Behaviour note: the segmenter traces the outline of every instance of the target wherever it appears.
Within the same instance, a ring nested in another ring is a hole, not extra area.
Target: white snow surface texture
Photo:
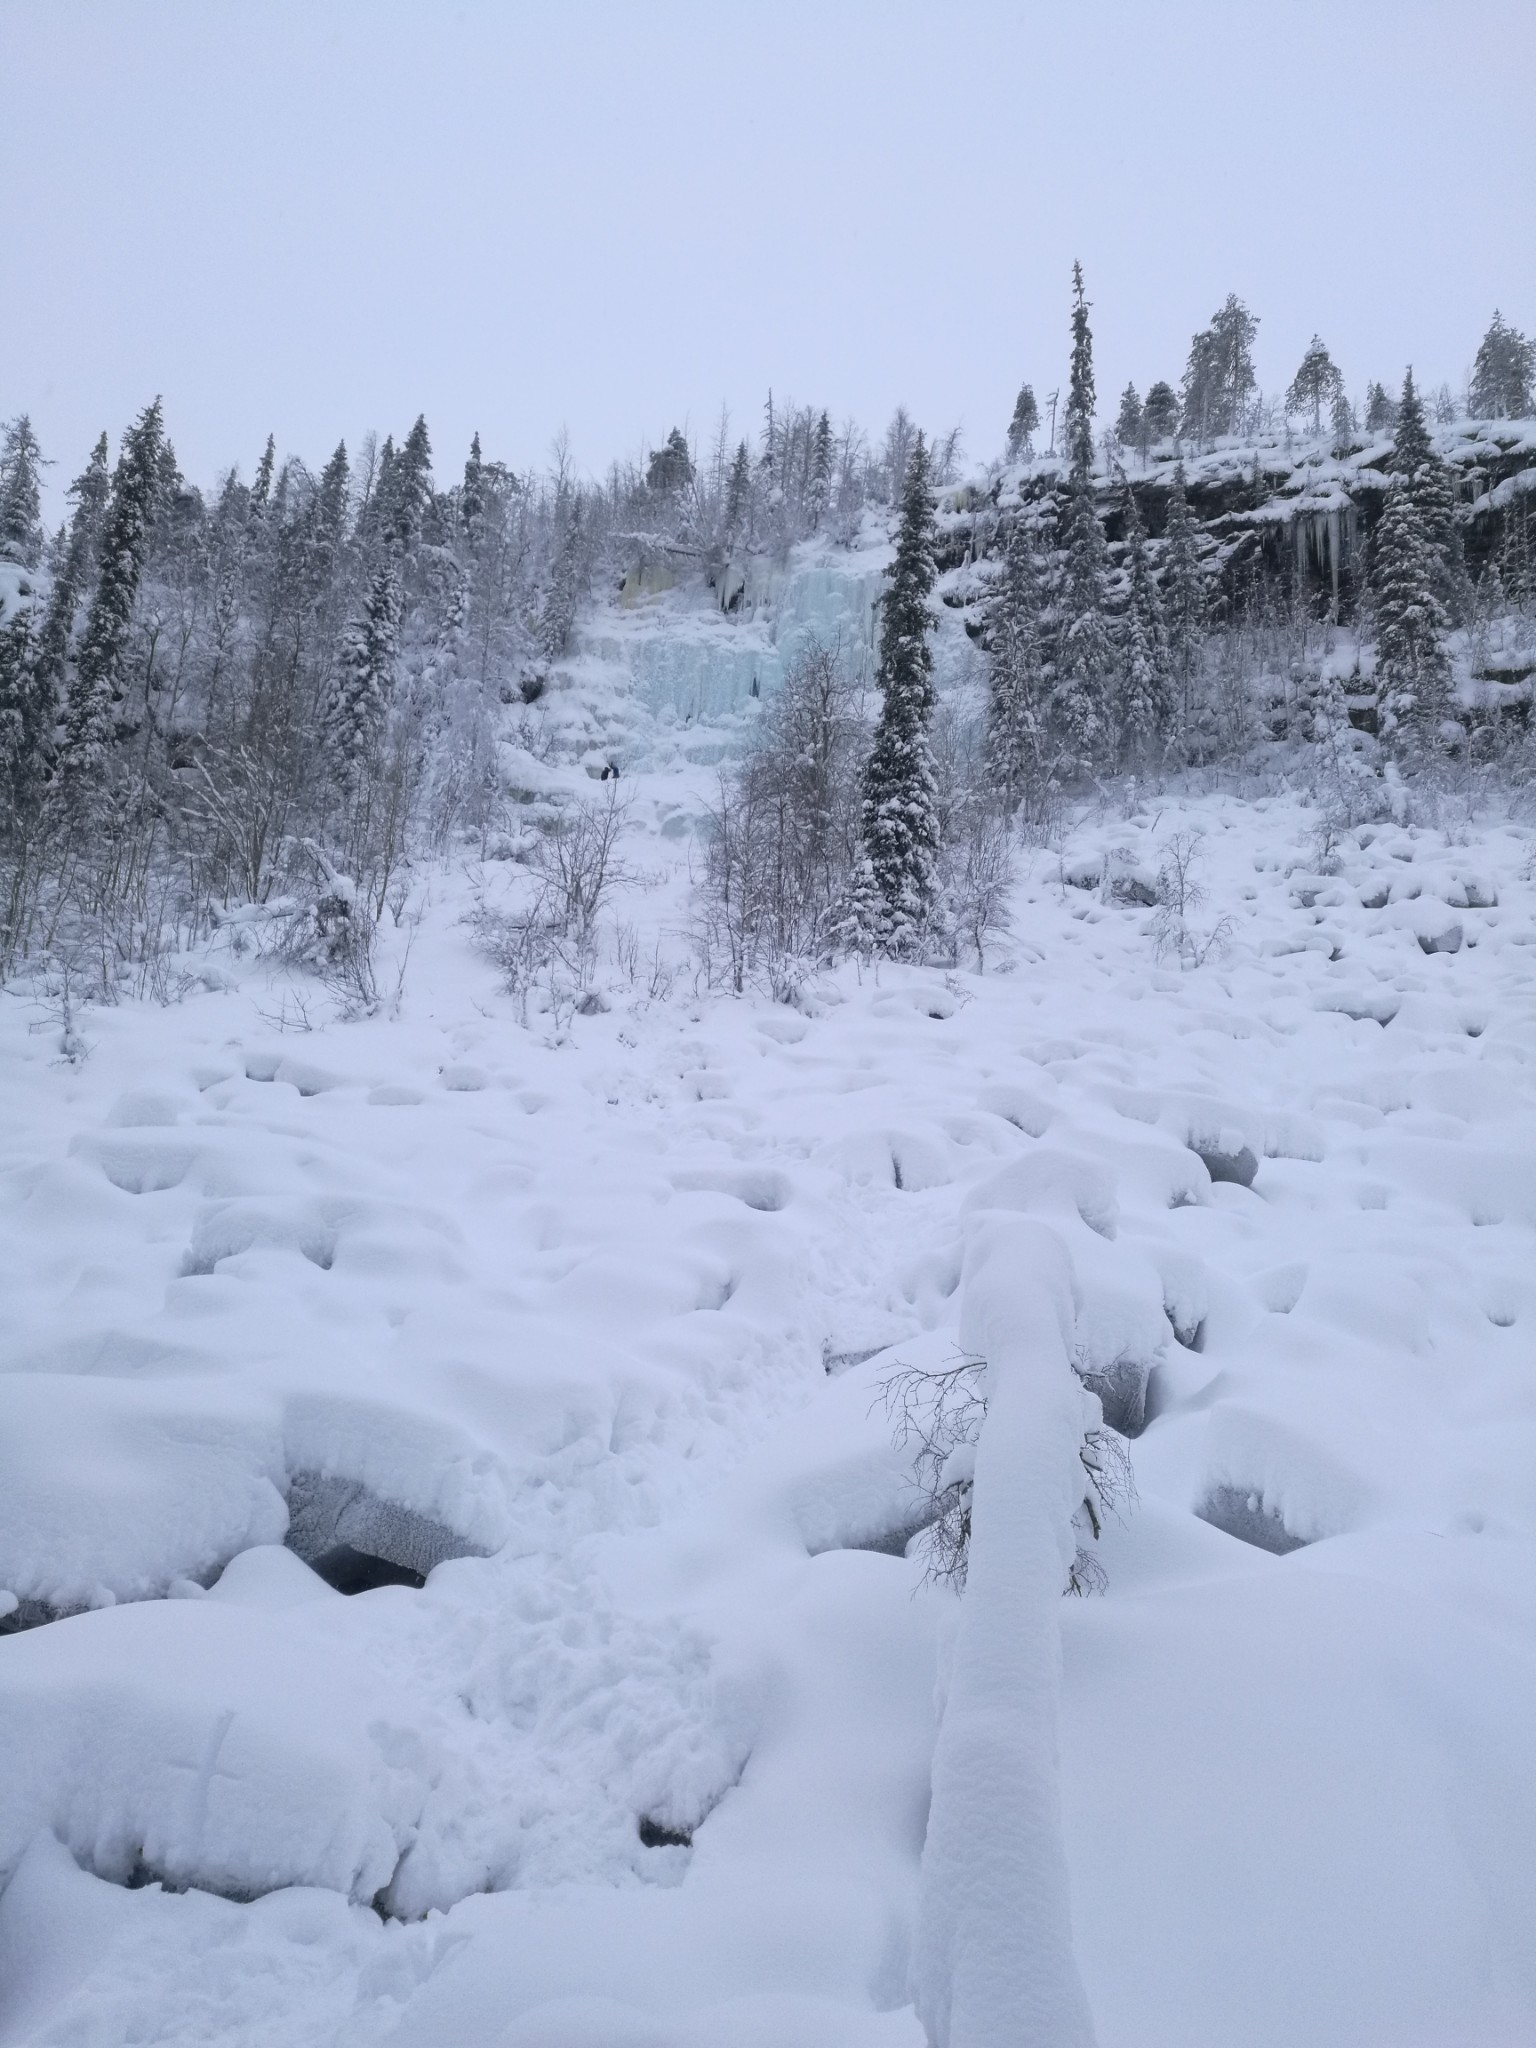
[[[415,945],[394,1014],[303,1022],[275,969],[226,949],[178,1002],[84,1012],[85,1060],[67,1062],[46,1004],[0,1004],[0,1606],[19,1626],[0,1640],[0,2048],[215,2043],[340,2048],[1045,2048],[1519,2048],[1536,2037],[1536,945],[1528,829],[1361,827],[1320,871],[1315,813],[1297,798],[1198,794],[1104,811],[1021,865],[1013,930],[986,971],[849,967],[812,983],[798,1008],[607,975],[605,1012],[523,1027],[462,920],[497,864],[419,877]],[[962,1600],[902,1552],[916,1497],[879,1393],[897,1365],[951,1363],[964,1348],[989,1364],[970,1587]],[[682,756],[634,765],[624,918],[682,958],[689,840],[710,776]],[[1129,1446],[1138,1495],[1097,1545],[1106,1591],[1063,1599],[1088,1397],[1071,1365],[1107,1386],[1148,1383],[1149,1424]],[[1224,949],[1182,972],[1102,878],[1193,828]],[[335,1541],[426,1575],[343,1596],[302,1560]]]

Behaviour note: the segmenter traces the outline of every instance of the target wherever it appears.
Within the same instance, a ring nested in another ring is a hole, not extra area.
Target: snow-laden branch
[[[935,1752],[915,1967],[916,2004],[934,2048],[1092,2048],[1093,2025],[1073,1955],[1060,1799],[1058,1741],[1059,1609],[1076,1542],[1071,1518],[1082,1494],[1083,1391],[1070,1365],[1073,1317],[1070,1261],[1060,1238],[1044,1223],[992,1212],[976,1218],[964,1261],[961,1345],[988,1364],[988,1417],[977,1448],[969,1565],[949,1687]]]

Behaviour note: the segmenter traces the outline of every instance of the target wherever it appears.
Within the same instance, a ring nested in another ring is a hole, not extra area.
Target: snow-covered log
[[[977,1450],[969,1565],[950,1682],[935,1751],[915,1966],[915,2002],[934,2048],[1090,2048],[1093,2027],[1072,1947],[1058,1764],[1059,1606],[1075,1546],[1071,1518],[1080,1497],[1083,1395],[1070,1363],[1073,1316],[1070,1258],[1058,1235],[1044,1223],[993,1212],[978,1215],[968,1242],[963,1273],[962,1346],[988,1361],[988,1417]]]

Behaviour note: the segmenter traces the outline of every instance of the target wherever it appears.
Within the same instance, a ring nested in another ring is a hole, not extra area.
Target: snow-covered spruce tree
[[[1446,465],[1433,449],[1423,407],[1410,368],[1405,374],[1402,395],[1395,413],[1393,472],[1403,478],[1419,514],[1436,566],[1435,590],[1451,622],[1458,623],[1468,609],[1467,581],[1460,532],[1455,518],[1453,485]]]
[[[329,459],[318,481],[308,518],[307,533],[309,549],[308,579],[311,597],[318,598],[335,578],[345,544],[349,503],[350,465],[346,443],[341,441]]]
[[[253,480],[248,499],[248,516],[253,522],[262,519],[269,509],[276,459],[275,436],[269,434]]]
[[[1174,695],[1177,730],[1187,735],[1193,722],[1195,685],[1209,617],[1209,594],[1200,566],[1196,526],[1189,507],[1184,467],[1181,461],[1175,465],[1170,492],[1164,556],[1163,611],[1168,643],[1169,672]]]
[[[0,559],[9,559],[28,568],[36,567],[42,554],[43,536],[40,514],[40,471],[43,457],[28,415],[23,414],[7,424],[0,439]]]
[[[833,460],[832,435],[828,413],[824,409],[817,420],[811,447],[810,470],[806,494],[805,513],[807,529],[813,533],[819,531],[826,521],[831,499]]]
[[[1375,603],[1379,709],[1384,737],[1419,745],[1432,738],[1450,710],[1450,668],[1445,643],[1448,619],[1441,595],[1445,562],[1429,525],[1438,501],[1422,490],[1423,464],[1430,447],[1410,373],[1404,385],[1394,472],[1384,513],[1375,536],[1372,584]]]
[[[565,653],[581,598],[585,574],[585,541],[580,494],[573,494],[565,514],[538,623],[537,638],[540,651],[547,661],[556,661]]]
[[[1094,498],[1092,421],[1095,401],[1091,332],[1080,264],[1074,264],[1070,389],[1064,422],[1069,468],[1067,524],[1060,601],[1058,675],[1054,709],[1070,754],[1085,768],[1104,764],[1110,736],[1109,698],[1114,668],[1114,651],[1106,613],[1107,552]]]
[[[1007,437],[1007,454],[1010,461],[1032,454],[1032,436],[1038,430],[1040,418],[1038,405],[1031,386],[1026,383],[1019,392],[1011,419]]]
[[[1143,430],[1149,446],[1171,438],[1178,429],[1180,411],[1178,395],[1166,380],[1158,380],[1149,388],[1143,408]]]
[[[1354,410],[1341,383],[1332,400],[1330,411],[1330,436],[1332,451],[1338,458],[1348,453],[1352,445],[1356,429]]]
[[[1004,553],[1002,574],[988,616],[988,660],[987,769],[1009,814],[1040,797],[1047,774],[1046,688],[1040,626],[1042,591],[1034,538],[1022,504],[1010,528]]]
[[[1396,420],[1397,408],[1380,381],[1373,381],[1368,384],[1365,405],[1365,425],[1368,432],[1377,433],[1391,430]]]
[[[1146,444],[1145,415],[1141,399],[1133,383],[1128,383],[1121,397],[1115,428],[1115,437],[1122,448],[1133,449],[1144,453]]]
[[[373,574],[360,616],[349,621],[343,631],[334,675],[322,716],[322,737],[329,778],[342,797],[352,797],[365,777],[383,729],[392,684],[400,624],[401,596],[399,564],[388,557]]]
[[[74,507],[66,538],[57,544],[53,562],[53,581],[40,625],[36,627],[31,662],[32,687],[35,693],[38,740],[46,765],[51,766],[54,733],[65,690],[69,646],[78,609],[93,578],[110,490],[107,435],[100,435],[85,469],[68,490]]]
[[[404,562],[417,533],[430,491],[430,445],[424,418],[419,417],[398,454],[388,443],[375,494],[376,562],[361,613],[343,631],[339,656],[322,716],[322,739],[330,781],[344,797],[354,797],[367,774],[383,731],[392,690],[403,602]]]
[[[35,649],[30,608],[20,608],[0,626],[0,838],[10,839],[17,833],[32,808],[31,795],[39,764],[34,674]]]
[[[161,400],[155,399],[126,434],[114,474],[100,542],[100,568],[65,709],[63,734],[54,779],[63,804],[72,810],[88,802],[108,775],[120,707],[128,689],[123,667],[131,618],[145,564],[151,527],[164,478]]]
[[[739,443],[726,481],[722,536],[723,545],[728,556],[740,548],[751,546],[752,476],[750,453],[747,442],[743,439]]]
[[[675,498],[694,481],[695,468],[687,442],[680,429],[673,427],[660,449],[655,450],[649,457],[646,478],[647,488],[662,497]]]
[[[863,944],[893,957],[909,957],[919,950],[936,892],[939,830],[930,731],[934,702],[928,601],[936,579],[934,512],[928,485],[928,452],[920,431],[905,461],[904,491],[896,551],[882,603],[878,679],[883,703],[865,773],[856,915]]]
[[[1207,328],[1193,337],[1183,382],[1183,432],[1198,443],[1241,431],[1249,397],[1257,386],[1251,353],[1258,321],[1235,294],[1230,294]]]
[[[1321,434],[1324,409],[1331,409],[1336,398],[1342,393],[1343,380],[1320,336],[1314,335],[1286,393],[1285,402],[1287,411],[1310,417],[1313,434]]]
[[[1536,343],[1506,323],[1497,309],[1477,352],[1470,389],[1472,413],[1479,418],[1526,418],[1536,412]]]
[[[463,530],[472,544],[480,529],[485,513],[485,490],[484,465],[479,434],[476,430],[472,436],[470,451],[466,461],[458,503],[458,517]]]
[[[1127,482],[1123,492],[1126,598],[1121,637],[1116,716],[1120,758],[1127,764],[1143,762],[1167,750],[1175,738],[1168,638],[1160,596],[1150,563],[1145,530],[1132,489]]]

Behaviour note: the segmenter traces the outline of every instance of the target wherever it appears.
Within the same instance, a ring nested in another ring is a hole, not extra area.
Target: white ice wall
[[[756,692],[763,699],[776,693],[788,668],[813,640],[840,647],[852,673],[863,680],[871,676],[887,549],[873,549],[851,554],[797,553],[785,570],[755,562],[745,580],[740,608],[729,617],[696,592],[673,591],[630,613],[603,612],[578,634],[577,660],[613,668],[648,710],[694,724],[739,714]]]

